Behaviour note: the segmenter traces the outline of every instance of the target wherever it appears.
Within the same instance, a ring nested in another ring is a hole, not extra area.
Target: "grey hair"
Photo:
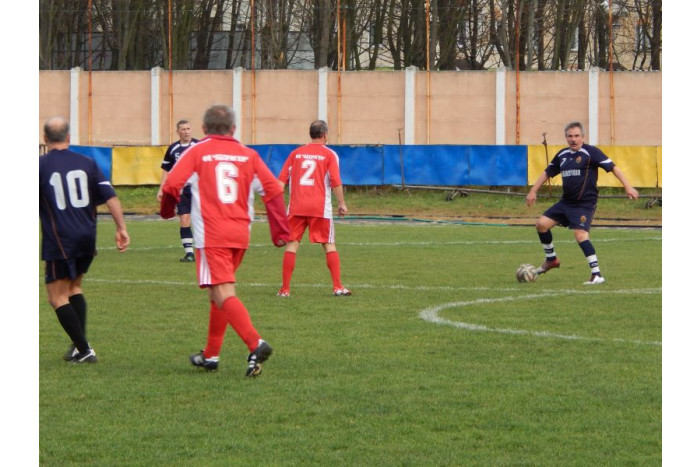
[[[581,123],[577,121],[567,124],[564,130],[564,131],[565,136],[566,134],[570,129],[574,128],[578,128],[581,130],[581,134],[585,136],[585,131],[582,123]]]
[[[213,105],[205,112],[203,120],[204,129],[207,134],[225,135],[233,132],[235,125],[235,114],[231,107],[224,105]]]

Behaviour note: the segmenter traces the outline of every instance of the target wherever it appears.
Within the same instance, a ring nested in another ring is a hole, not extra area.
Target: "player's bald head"
[[[67,141],[69,130],[70,130],[68,121],[63,117],[57,116],[48,119],[45,123],[44,128],[45,141],[48,143],[62,143]]]
[[[312,139],[319,139],[328,133],[328,126],[326,122],[322,120],[315,120],[310,126],[309,134]]]

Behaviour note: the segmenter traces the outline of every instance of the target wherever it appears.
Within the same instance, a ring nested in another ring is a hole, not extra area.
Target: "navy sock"
[[[86,319],[87,305],[83,294],[81,293],[69,297],[69,301],[75,311],[76,314],[80,323],[83,335],[86,336]]]
[[[543,233],[537,232],[544,251],[547,261],[553,261],[557,259],[553,244],[553,236],[550,229]]]
[[[180,233],[181,241],[186,253],[194,253],[193,246],[193,236],[192,232],[191,227],[180,227]]]
[[[77,348],[79,352],[83,353],[89,349],[88,343],[82,331],[78,317],[70,302],[55,309],[55,312],[61,325],[72,341]]]

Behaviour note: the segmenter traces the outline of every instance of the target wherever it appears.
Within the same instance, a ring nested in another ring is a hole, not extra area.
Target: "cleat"
[[[338,288],[333,291],[334,296],[349,296],[353,293],[351,291],[346,288],[342,287],[344,288]]]
[[[190,360],[192,365],[206,369],[208,371],[216,371],[218,368],[219,356],[208,358],[204,357],[203,350],[201,352],[190,356]]]
[[[248,357],[248,366],[245,375],[247,377],[254,377],[259,375],[262,371],[261,364],[268,359],[272,352],[272,347],[268,343],[261,339],[258,346]]]
[[[589,280],[583,283],[583,285],[592,285],[603,284],[605,281],[604,277],[598,274],[593,274]]]
[[[69,348],[64,355],[63,358],[66,361],[71,361],[79,352],[77,348],[76,348],[74,344],[71,344]]]
[[[185,263],[191,262],[195,262],[195,257],[193,253],[188,253],[178,261]]]
[[[559,268],[560,266],[560,261],[559,259],[556,259],[552,260],[545,260],[545,261],[540,267],[536,268],[537,275],[538,274],[543,274],[547,272],[552,269]]]
[[[287,290],[280,289],[277,294],[278,297],[289,298],[290,296],[290,292],[291,291]]]
[[[82,353],[77,353],[70,361],[75,364],[88,363],[96,363],[97,359],[96,354],[92,348],[89,348],[86,352]]]

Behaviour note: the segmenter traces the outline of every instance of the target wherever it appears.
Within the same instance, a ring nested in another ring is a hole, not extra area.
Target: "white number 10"
[[[73,170],[66,173],[66,184],[68,188],[68,195],[71,206],[75,208],[81,208],[89,205],[90,199],[88,189],[88,178],[86,173],[82,170]],[[49,182],[54,189],[56,204],[59,210],[65,210],[67,206],[63,183],[59,172],[54,172],[50,177]]]

